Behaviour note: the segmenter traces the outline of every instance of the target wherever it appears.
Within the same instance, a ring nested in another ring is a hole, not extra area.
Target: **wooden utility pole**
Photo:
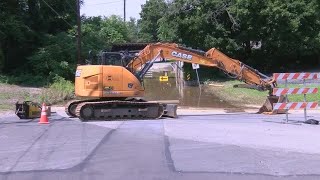
[[[124,23],[126,20],[126,0],[124,0]]]
[[[77,4],[77,60],[78,64],[83,64],[81,56],[81,48],[82,50],[81,45],[81,23],[80,8],[80,0],[75,0],[77,1],[76,6]]]

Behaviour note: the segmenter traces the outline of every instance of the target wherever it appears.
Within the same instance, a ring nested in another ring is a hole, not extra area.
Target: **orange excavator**
[[[145,90],[142,83],[144,76],[156,61],[161,60],[182,61],[186,63],[193,63],[220,69],[225,72],[253,87],[259,90],[267,90],[272,91],[272,88],[276,86],[276,82],[267,76],[239,61],[231,58],[214,48],[211,49],[206,52],[188,48],[172,43],[154,43],[148,45],[138,53],[134,55],[123,52],[104,52],[99,55],[98,65],[78,65],[75,75],[75,92],[76,96],[86,98],[85,100],[77,100],[69,102],[66,106],[66,113],[71,116],[79,117],[83,121],[94,119],[100,119],[104,120],[113,119],[151,119],[158,118],[164,115],[171,117],[176,117],[176,105],[160,103],[155,101],[149,102],[140,98],[144,96]],[[272,103],[279,102],[279,97],[275,96],[269,95],[264,105],[259,111],[260,113],[272,111]]]

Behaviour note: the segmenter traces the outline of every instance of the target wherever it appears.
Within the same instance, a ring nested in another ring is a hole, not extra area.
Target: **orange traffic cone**
[[[47,116],[46,107],[45,103],[43,103],[42,108],[41,117],[39,123],[40,124],[49,124],[48,117]]]

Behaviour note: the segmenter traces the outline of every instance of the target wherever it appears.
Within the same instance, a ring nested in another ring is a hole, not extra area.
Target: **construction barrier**
[[[286,103],[275,103],[274,105],[274,109],[283,110],[289,109],[293,110],[293,109],[295,110],[306,109],[304,108],[309,109],[313,109],[318,108],[318,103],[316,102],[290,102]]]
[[[273,95],[280,96],[280,95],[295,94],[314,94],[318,93],[318,88],[274,88],[273,91]]]
[[[274,73],[273,75],[276,80],[299,80],[314,79],[318,79],[319,73]]]
[[[288,88],[288,80],[303,80],[303,83],[305,87],[306,85],[305,80],[308,79],[316,79],[320,78],[320,77],[319,73],[275,73],[273,76],[276,81],[281,80],[285,80],[285,88],[274,88],[273,91],[273,95],[279,96],[284,95],[286,96],[286,102],[284,103],[275,103],[273,104],[274,110],[286,110],[286,122],[288,122],[288,110],[297,110],[304,109],[304,116],[306,122],[307,120],[307,109],[317,109],[318,107],[318,102],[306,102],[306,95],[309,94],[317,94],[318,92],[318,88],[310,88],[306,87],[298,88]],[[288,100],[287,96],[290,95],[294,95],[297,94],[303,94],[304,96],[304,102],[288,102]]]

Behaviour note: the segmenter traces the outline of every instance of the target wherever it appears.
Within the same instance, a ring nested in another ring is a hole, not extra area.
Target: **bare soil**
[[[39,88],[27,87],[23,87],[15,85],[12,85],[0,83],[0,112],[8,111],[12,110],[13,112],[15,109],[15,103],[18,101],[35,101],[35,102],[39,101],[40,95],[43,89]]]

